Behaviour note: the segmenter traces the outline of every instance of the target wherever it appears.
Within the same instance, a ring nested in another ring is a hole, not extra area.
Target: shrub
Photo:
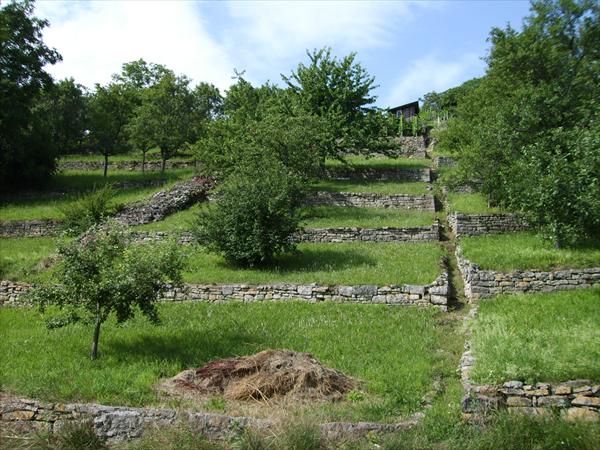
[[[299,218],[297,212],[301,195],[301,184],[296,176],[288,173],[284,165],[275,158],[254,156],[245,160],[226,180],[217,192],[216,202],[207,210],[199,212],[195,228],[195,233],[200,243],[209,250],[221,254],[230,262],[242,265],[257,265],[271,260],[274,256],[295,249],[293,235],[298,229]]]
[[[92,226],[100,223],[115,211],[109,202],[113,196],[114,192],[112,185],[107,184],[97,188],[96,185],[90,193],[81,196],[75,201],[59,208],[62,218],[63,227],[68,235],[76,235],[84,232]]]

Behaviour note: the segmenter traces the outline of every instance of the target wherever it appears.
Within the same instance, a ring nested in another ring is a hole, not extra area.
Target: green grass
[[[428,189],[429,184],[424,182],[407,182],[385,181],[374,181],[320,180],[312,185],[311,189],[317,191],[342,192],[375,193],[389,195],[395,194],[422,195],[430,193]]]
[[[334,420],[389,420],[420,408],[420,399],[430,388],[436,367],[443,358],[437,350],[445,336],[436,325],[436,319],[442,314],[431,309],[407,308],[391,308],[381,305],[357,305],[326,303],[314,304],[289,301],[252,304],[233,303],[225,304],[187,303],[159,305],[162,324],[155,327],[140,317],[119,327],[111,320],[102,327],[99,360],[91,361],[88,356],[92,331],[90,326],[74,325],[62,329],[47,330],[38,312],[29,308],[0,308],[0,370],[1,390],[50,401],[93,401],[106,404],[147,405],[159,403],[153,387],[162,377],[170,377],[187,368],[198,367],[214,359],[255,353],[268,348],[284,348],[311,353],[325,364],[364,381],[365,398],[323,406],[307,405],[308,409]]]
[[[431,160],[424,158],[397,158],[377,157],[367,158],[363,156],[349,156],[345,158],[345,162],[335,159],[330,159],[326,160],[326,167],[333,168],[345,167],[347,165],[351,167],[362,169],[378,169],[401,168],[413,169],[416,168],[429,168],[431,165]]]
[[[479,193],[458,193],[450,192],[447,197],[449,205],[448,212],[458,212],[466,214],[495,213],[503,212],[501,208],[492,208],[488,207],[487,201],[483,195]]]
[[[269,266],[256,268],[236,268],[226,263],[223,258],[217,255],[205,252],[195,247],[190,248],[189,266],[184,276],[185,281],[195,283],[240,283],[259,284],[285,282],[294,283],[342,284],[346,285],[369,284],[379,285],[390,284],[429,284],[440,274],[439,262],[443,255],[442,247],[436,243],[358,243],[320,244],[307,243],[298,245],[298,253],[280,257],[277,262]]]
[[[80,193],[90,190],[95,185],[100,185],[105,181],[99,171],[69,171],[69,173],[60,173],[56,178],[56,187],[69,189],[75,191],[59,197],[33,198],[28,198],[16,201],[12,200],[0,203],[0,220],[5,221],[40,219],[57,219],[61,217],[60,208],[75,201]],[[164,178],[168,180],[164,185],[153,187],[145,187],[121,189],[116,189],[112,202],[113,206],[129,203],[147,198],[152,194],[164,189],[168,189],[177,182],[192,176],[193,170],[184,169],[170,172],[166,177],[159,177],[149,173],[143,177],[141,173],[123,172],[116,173],[108,177],[108,183],[117,182]]]
[[[435,215],[433,212],[419,211],[410,211],[397,209],[375,208],[336,207],[328,206],[315,206],[302,208],[300,212],[302,219],[302,225],[309,228],[352,227],[378,228],[385,227],[410,227],[431,226],[434,220]]]
[[[27,238],[0,238],[0,279],[4,279],[22,281],[34,281],[40,279],[45,269],[42,264],[55,253],[56,247],[54,239],[47,237],[29,237]]]
[[[580,379],[600,380],[600,288],[539,294],[504,295],[480,303],[478,314],[472,325],[473,333],[472,342],[476,362],[472,374],[475,380],[487,383],[497,383],[509,380],[522,380],[528,383]]]
[[[552,242],[533,232],[520,232],[512,233],[467,237],[460,238],[464,257],[479,265],[484,269],[503,271],[536,269],[541,270],[546,270],[566,268],[600,267],[600,242],[590,242],[586,245],[580,243],[579,247],[555,249]]]

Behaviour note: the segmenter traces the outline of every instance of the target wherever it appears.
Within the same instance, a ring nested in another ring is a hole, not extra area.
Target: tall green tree
[[[97,85],[89,103],[89,120],[90,142],[104,157],[104,176],[107,176],[109,156],[123,151],[127,138],[125,126],[130,120],[135,99],[124,84],[111,82],[105,86]]]
[[[49,23],[33,16],[33,2],[8,2],[0,11],[0,185],[10,187],[39,184],[50,177],[55,167],[56,148],[53,144],[51,123],[46,115],[37,107],[44,90],[52,87],[52,78],[44,69],[44,65],[57,63],[61,58],[57,51],[46,46],[42,38],[42,31]]]
[[[333,56],[330,47],[308,52],[309,65],[301,63],[289,76],[282,75],[283,80],[294,95],[294,99],[307,113],[324,118],[328,121],[334,144],[331,150],[333,156],[342,156],[348,152],[362,151],[372,146],[378,139],[378,128],[373,126],[373,122],[368,120],[368,114],[374,110],[373,105],[376,99],[372,92],[377,86],[374,79],[361,64],[355,61],[356,54],[352,53],[340,59]]]
[[[447,135],[459,149],[462,179],[480,188],[491,200],[522,212],[530,221],[546,230],[558,247],[584,236],[597,235],[600,228],[600,161],[598,100],[600,96],[600,7],[597,1],[546,0],[532,2],[531,13],[520,32],[510,27],[493,29],[490,36],[492,47],[487,59],[488,67],[486,75],[457,108],[457,118],[449,126]]]
[[[75,153],[82,150],[85,144],[88,127],[88,100],[85,88],[81,85],[75,82],[73,78],[67,78],[54,84],[51,88],[46,90],[40,106],[50,117],[52,125],[52,139],[61,154]]]

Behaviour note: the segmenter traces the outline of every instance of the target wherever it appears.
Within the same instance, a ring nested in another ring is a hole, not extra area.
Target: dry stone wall
[[[435,224],[429,227],[397,228],[392,227],[376,228],[347,227],[333,228],[306,228],[296,235],[297,242],[315,242],[340,243],[362,241],[384,242],[403,241],[439,241],[439,224]]]
[[[456,159],[452,157],[442,156],[437,156],[433,158],[433,163],[435,167],[454,167],[458,164],[457,163]]]
[[[426,285],[389,285],[385,286],[367,285],[346,286],[340,285],[319,285],[315,284],[303,285],[288,283],[281,283],[265,285],[233,284],[186,284],[183,288],[169,289],[163,300],[168,301],[200,301],[221,302],[234,300],[248,302],[278,300],[303,300],[311,302],[329,301],[340,302],[383,304],[403,306],[433,306],[442,310],[447,310],[449,292],[447,272],[443,272],[433,283]],[[23,295],[31,288],[31,284],[4,280],[0,282],[0,305],[22,306],[27,304]]]
[[[60,230],[60,222],[53,220],[29,220],[25,221],[12,221],[0,222],[0,237],[22,237],[26,236],[31,237],[49,236],[58,234]]]
[[[19,435],[42,432],[53,433],[58,431],[67,424],[86,422],[91,424],[97,434],[106,440],[108,444],[116,444],[139,438],[147,431],[157,430],[173,426],[179,426],[203,435],[210,439],[222,439],[241,434],[247,429],[258,430],[268,430],[276,427],[277,423],[271,420],[246,417],[234,417],[222,414],[159,408],[143,408],[108,406],[93,404],[73,404],[51,403],[2,395],[0,399],[0,423],[4,432]],[[372,434],[382,434],[395,432],[415,426],[422,417],[423,413],[415,413],[407,420],[397,423],[388,424],[369,422],[350,423],[346,422],[335,422],[320,424],[321,433],[328,439],[357,438]]]
[[[391,180],[394,181],[406,181],[431,182],[431,170],[428,168],[360,168],[353,167],[339,166],[326,169],[326,176],[332,179],[345,180],[360,180],[383,181]]]
[[[498,233],[513,232],[527,230],[530,226],[515,214],[465,214],[454,212],[448,215],[449,224],[452,230],[457,237],[462,236],[471,236]]]
[[[600,286],[600,267],[590,268],[557,270],[553,271],[529,270],[515,270],[508,273],[490,270],[483,270],[478,266],[462,256],[460,245],[456,246],[456,255],[458,264],[464,283],[466,297],[470,300],[474,300],[491,297],[497,294],[527,292],[547,292]]]
[[[104,170],[104,162],[100,161],[67,161],[58,163],[58,170]],[[142,161],[121,161],[119,162],[109,162],[108,166],[108,170],[129,170],[133,171],[142,170]],[[166,161],[165,168],[168,169],[173,169],[195,167],[197,163],[194,161]],[[162,166],[161,161],[147,161],[146,164],[145,169],[151,171],[156,171],[161,170]]]
[[[312,194],[307,198],[306,203],[313,206],[330,206],[376,208],[387,208],[428,211],[435,211],[435,204],[433,195],[429,194],[423,195],[413,196],[405,194],[398,194],[388,195],[373,193],[339,192],[333,192],[319,191]]]
[[[425,136],[400,136],[393,138],[393,143],[399,146],[398,154],[402,156],[415,157],[425,157],[427,156],[426,152],[427,144]]]

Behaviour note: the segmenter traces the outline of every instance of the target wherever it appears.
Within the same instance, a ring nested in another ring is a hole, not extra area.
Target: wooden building
[[[403,116],[405,120],[406,119],[410,119],[413,117],[418,115],[420,110],[418,100],[413,102],[409,103],[389,109],[389,112],[393,114],[397,117]]]

